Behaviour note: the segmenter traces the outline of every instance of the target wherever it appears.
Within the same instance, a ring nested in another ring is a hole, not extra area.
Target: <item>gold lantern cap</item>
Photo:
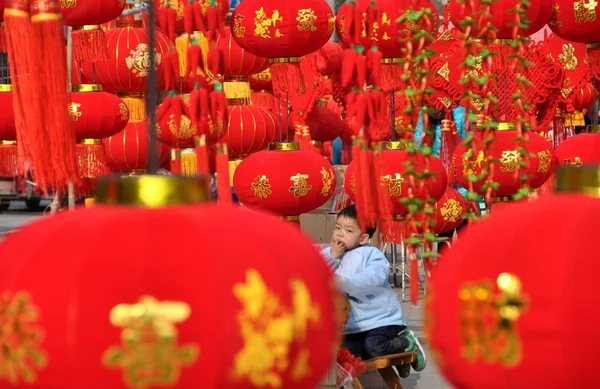
[[[98,84],[77,84],[72,86],[72,92],[102,92],[102,85]]]
[[[556,191],[565,193],[579,193],[598,198],[600,198],[600,166],[582,166],[580,167],[567,167],[561,168],[558,172],[556,180]]]
[[[121,177],[113,176],[101,177],[98,182],[97,193],[97,204],[114,205],[139,206],[149,208],[160,208],[172,206],[203,203],[211,200],[208,177],[199,177],[191,178],[175,176],[147,175]]]
[[[300,150],[300,146],[299,142],[271,142],[268,147],[268,150],[277,151],[295,151]]]
[[[497,131],[507,131],[516,130],[516,126],[514,123],[510,122],[499,122],[498,125]]]
[[[385,142],[385,146],[384,144],[386,150],[404,150],[408,147],[409,143],[409,141],[403,139],[403,140]]]
[[[0,91],[1,93],[8,92],[12,92],[12,84],[0,84]]]

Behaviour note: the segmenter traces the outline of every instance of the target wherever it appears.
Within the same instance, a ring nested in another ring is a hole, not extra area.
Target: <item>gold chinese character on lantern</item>
[[[573,157],[575,158],[570,158],[564,159],[563,164],[564,167],[581,167],[583,166],[583,162],[581,161],[580,157]]]
[[[81,106],[81,104],[76,104],[78,103],[71,102],[69,106],[69,113],[72,120],[73,121],[78,121],[82,114],[79,110],[79,109]]]
[[[497,277],[495,288],[492,282],[486,281],[465,284],[459,291],[460,314],[461,349],[463,357],[473,364],[481,361],[491,364],[500,364],[506,367],[513,367],[519,364],[522,358],[522,348],[517,326],[517,321],[527,308],[528,300],[521,290],[521,282],[516,276],[508,273],[502,273]]]
[[[321,170],[322,180],[322,188],[320,194],[324,196],[328,196],[330,193],[332,189],[333,181],[335,177],[335,172],[331,168],[328,170],[323,167]]]
[[[310,351],[305,345],[309,325],[318,323],[320,319],[320,308],[313,302],[309,289],[303,281],[295,279],[290,281],[291,305],[284,304],[276,294],[272,292],[260,273],[254,269],[248,269],[245,282],[236,284],[233,289],[233,293],[242,306],[237,318],[244,345],[234,358],[232,378],[236,380],[247,379],[253,386],[261,387],[284,388],[283,376],[287,371],[293,381],[299,381],[311,374],[309,365]],[[294,356],[291,351],[292,343],[300,349]]]
[[[597,0],[578,0],[574,2],[574,14],[576,23],[585,22],[592,22],[596,20],[596,14],[595,9],[598,4]]]
[[[146,388],[158,386],[175,386],[179,380],[182,368],[193,365],[196,361],[200,350],[196,345],[179,346],[178,341],[178,331],[176,325],[187,320],[192,312],[189,305],[183,302],[171,301],[160,301],[150,296],[143,296],[137,304],[119,304],[111,310],[109,319],[112,325],[122,329],[121,336],[122,345],[110,347],[104,354],[102,360],[104,365],[110,368],[119,368],[123,370],[123,379],[126,385],[135,388]]]
[[[328,21],[328,34],[331,34],[335,28],[335,17],[332,13],[328,13],[327,15]]]
[[[500,160],[501,165],[499,171],[507,173],[514,172],[519,164],[520,160],[520,154],[515,150],[506,150],[502,152]]]
[[[243,21],[246,17],[240,14],[236,14],[235,19],[234,17],[233,30],[235,36],[240,38],[245,36],[245,32],[246,28],[242,25]]]
[[[472,175],[477,174],[474,169],[476,166],[478,170],[481,170],[483,166],[482,167],[483,164],[486,160],[483,150],[480,150],[477,155],[475,162],[472,162],[467,159],[469,158],[464,158],[463,161],[464,166],[463,169],[463,175]]]
[[[294,176],[290,177],[290,180],[294,183],[288,190],[293,193],[295,197],[302,197],[307,195],[312,188],[312,186],[307,184],[307,180],[310,176],[306,174],[301,174],[299,173]]]
[[[269,183],[269,179],[264,175],[258,175],[253,181],[250,186],[250,188],[254,193],[254,197],[266,199],[271,193],[272,195],[271,186]]]
[[[317,28],[315,24],[317,17],[313,9],[308,8],[306,9],[299,9],[297,14],[296,21],[298,22],[297,27],[299,31],[307,31],[316,32]]]
[[[460,218],[462,214],[462,207],[460,204],[460,202],[454,199],[448,199],[439,210],[440,214],[444,220],[452,223],[456,223]]]
[[[135,50],[130,50],[130,56],[125,58],[126,65],[131,72],[138,77],[144,77],[148,76],[150,68],[150,51],[148,45],[144,43],[139,43]],[[154,51],[154,59],[155,69],[161,64],[162,60],[162,55],[155,50]]]
[[[126,121],[129,119],[129,111],[125,103],[120,103],[119,106],[119,111],[121,119],[121,120]]]
[[[545,150],[537,153],[538,155],[538,168],[537,172],[543,173],[547,173],[550,170],[552,162],[552,155],[550,151],[551,150]]]
[[[277,27],[277,23],[284,21],[277,9],[273,11],[270,17],[267,14],[263,6],[259,10],[255,11],[255,15],[254,22],[255,26],[254,35],[263,38],[271,39],[273,34],[276,38],[282,36],[282,35]],[[273,33],[272,28],[275,28]]]
[[[560,64],[565,70],[572,71],[576,69],[578,63],[578,59],[575,55],[575,49],[572,44],[568,43],[562,45],[562,50],[560,54],[559,54],[557,58]]]
[[[77,0],[60,0],[59,4],[61,8],[75,8],[77,5]]]
[[[387,175],[380,177],[380,184],[386,188],[389,196],[396,197],[400,196],[402,193],[402,183],[404,182],[404,178],[398,172],[393,175]]]
[[[37,372],[45,367],[47,363],[47,355],[40,347],[43,337],[43,330],[36,325],[39,316],[37,307],[31,304],[29,295],[23,292],[16,293],[4,292],[0,296],[0,381],[6,381],[11,385],[16,386],[21,382],[28,384],[34,384],[37,380]]]
[[[338,26],[340,34],[340,35],[344,35],[345,31],[345,16],[340,16],[338,19]]]

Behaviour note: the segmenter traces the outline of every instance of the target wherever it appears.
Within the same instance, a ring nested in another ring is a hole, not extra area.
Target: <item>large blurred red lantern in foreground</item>
[[[483,12],[486,6],[490,6],[490,10],[482,25],[487,28],[491,25],[497,29],[496,36],[497,39],[513,39],[513,30],[517,22],[517,17],[526,18],[529,22],[529,26],[523,35],[531,35],[543,28],[550,19],[552,12],[552,0],[541,0],[533,2],[527,7],[524,15],[520,14],[517,9],[522,7],[520,0],[503,0],[488,5],[476,4],[474,13],[468,6],[468,3],[457,1],[453,1],[449,2],[449,10],[452,23],[459,29],[464,30],[463,24],[465,20],[471,20],[475,21],[482,16],[478,14]],[[469,23],[472,37],[479,33],[477,24]]]
[[[91,209],[66,213],[39,221],[9,236],[0,246],[0,291],[0,319],[11,337],[2,337],[5,346],[16,352],[6,361],[15,375],[3,375],[2,387],[49,389],[53,388],[122,389],[134,387],[171,387],[181,389],[255,388],[276,387],[303,389],[315,387],[329,368],[338,344],[341,326],[341,304],[329,270],[307,237],[277,219],[238,208],[212,205],[175,205],[208,200],[210,196],[206,180],[191,182],[172,177],[142,176],[99,184],[98,203],[124,201],[128,206],[98,205]],[[224,228],[237,238],[223,251],[222,232]],[[249,257],[233,269],[228,264],[237,259],[241,250]],[[189,261],[190,255],[204,257],[204,261]],[[189,241],[202,243],[190,251]],[[50,279],[53,292],[48,293]],[[206,320],[209,311],[213,320]]]
[[[600,199],[581,195],[570,194],[552,196],[506,208],[470,228],[440,260],[429,282],[426,309],[426,325],[427,337],[441,369],[456,389],[552,388],[565,387],[591,388],[600,386],[600,377],[592,372],[595,364],[593,356],[600,345],[600,338],[595,324],[588,321],[589,308],[596,305],[596,287],[600,282],[600,272],[596,243],[598,232],[597,221],[600,216]],[[573,375],[570,371],[589,368],[590,373]],[[576,252],[577,266],[565,262],[564,258],[573,258]],[[547,231],[561,231],[559,239]],[[599,194],[597,180],[594,193]],[[569,334],[567,343],[564,338],[565,332]],[[566,342],[570,351],[564,352]],[[539,277],[542,268],[545,277]]]
[[[17,137],[13,106],[12,84],[0,85],[0,107],[2,107],[2,111],[0,115],[0,176],[11,176],[17,174],[18,170],[18,152],[16,142]]]
[[[296,220],[299,215],[313,210],[327,202],[334,192],[336,187],[336,174],[330,163],[317,153],[306,150],[300,150],[299,143],[272,143],[269,150],[253,154],[244,159],[238,166],[234,176],[233,183],[236,195],[241,203],[249,208],[271,212],[278,215],[287,217],[291,220]]]
[[[452,169],[458,184],[466,188],[469,184],[469,175],[481,175],[486,162],[490,159],[499,160],[495,165],[493,180],[499,184],[499,188],[491,193],[493,197],[502,197],[515,195],[522,186],[521,176],[515,175],[521,159],[517,150],[518,146],[517,141],[518,134],[509,123],[500,123],[500,129],[495,132],[495,138],[490,144],[491,150],[488,156],[483,150],[484,144],[484,135],[480,132],[476,133],[474,141],[476,151],[475,162],[473,168],[468,167],[468,161],[463,158],[467,150],[463,142],[456,149],[452,159]],[[552,145],[536,133],[529,131],[528,135],[531,142],[524,144],[525,149],[534,155],[529,157],[528,165],[524,169],[529,178],[528,183],[530,189],[536,189],[549,179],[553,172],[552,166],[553,160]],[[486,191],[482,189],[487,179],[483,178],[473,183],[474,191],[484,195]]]
[[[407,207],[399,201],[400,199],[407,196],[409,185],[409,181],[405,174],[408,168],[405,163],[413,160],[415,163],[415,174],[423,174],[426,170],[427,162],[429,166],[428,172],[436,173],[434,177],[429,178],[428,185],[417,190],[413,195],[417,198],[425,200],[429,197],[437,202],[445,193],[447,186],[447,176],[446,171],[441,161],[434,157],[425,157],[421,154],[410,154],[403,149],[403,142],[386,142],[387,149],[382,152],[385,166],[379,179],[382,186],[387,187],[387,193],[392,201],[392,215],[402,216],[408,213]],[[356,192],[361,189],[356,187],[357,177],[356,162],[352,161],[348,166],[345,176],[345,181],[344,185],[350,198],[356,202]],[[420,188],[420,180],[415,178],[415,187]]]
[[[123,11],[125,7],[125,1],[121,0],[64,0],[59,2],[61,8],[62,20],[65,25],[74,27],[71,35],[73,43],[73,58],[78,61],[103,61],[108,60],[109,56],[105,35],[101,25],[117,18]]]
[[[149,155],[150,141],[147,122],[140,122],[130,121],[123,131],[111,137],[103,139],[103,142],[106,152],[108,166],[117,171],[143,171],[147,168]],[[159,143],[157,146],[157,154],[159,157],[159,163],[164,162],[169,156],[169,148]]]

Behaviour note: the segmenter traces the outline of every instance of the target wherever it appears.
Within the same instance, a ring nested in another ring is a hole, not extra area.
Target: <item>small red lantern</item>
[[[600,19],[596,15],[597,11],[595,2],[591,2],[584,0],[577,1],[569,0],[553,0],[550,8],[552,12],[550,21],[548,21],[548,25],[555,34],[568,41],[583,43],[592,43],[598,41],[600,34]]]
[[[14,374],[2,376],[2,388],[79,389],[85,381],[85,389],[113,389],[170,387],[179,389],[266,388],[306,389],[316,387],[334,360],[341,334],[342,304],[330,271],[308,237],[280,220],[237,207],[189,204],[210,199],[207,182],[160,176],[125,177],[118,185],[113,179],[99,186],[98,205],[90,209],[64,213],[54,218],[45,218],[7,237],[0,246],[0,264],[0,320],[3,324],[3,345],[15,353],[4,359]],[[237,238],[223,251],[222,241],[224,228]],[[243,252],[248,256],[239,266],[229,266]],[[128,206],[107,206],[125,199]],[[190,256],[203,256],[204,261],[190,261]],[[198,242],[197,248],[190,248],[189,242]],[[281,252],[289,252],[282,260]],[[213,319],[207,320],[208,311]]]
[[[269,62],[267,58],[260,57],[255,55],[250,52],[243,49],[238,44],[232,37],[231,29],[227,28],[218,37],[216,42],[224,55],[221,72],[227,82],[227,76],[248,76],[265,71],[269,66]]]
[[[476,133],[474,142],[477,153],[475,157],[475,165],[473,171],[468,167],[463,157],[467,150],[463,142],[457,147],[452,158],[452,170],[456,178],[457,183],[464,187],[468,187],[470,175],[480,175],[486,161],[490,159],[499,160],[495,164],[493,180],[499,184],[499,188],[492,192],[494,197],[502,197],[515,195],[522,185],[521,177],[515,174],[521,160],[518,152],[516,139],[518,134],[510,123],[500,123],[500,128],[495,133],[495,138],[490,144],[491,148],[490,155],[486,155],[483,150],[484,142],[484,135],[480,132]],[[534,155],[529,157],[529,163],[525,170],[529,177],[528,185],[530,189],[536,189],[544,183],[552,174],[553,153],[551,144],[535,132],[529,131],[528,134],[530,142],[524,145],[525,149]],[[487,182],[484,178],[473,183],[474,191],[484,195],[485,191],[481,187]]]
[[[176,34],[182,33],[184,30],[184,10],[188,3],[188,0],[154,0],[154,6],[157,12],[161,12],[165,7],[167,5],[175,11],[175,24],[174,29]],[[229,11],[229,0],[213,0],[220,10],[222,14],[223,19],[225,19]],[[205,17],[211,0],[193,0],[192,3],[200,3],[200,8],[203,15]],[[159,23],[160,26],[166,34],[168,32],[169,28]],[[157,23],[160,21],[157,17]]]
[[[432,230],[437,234],[442,234],[454,230],[463,223],[465,214],[467,210],[467,204],[463,196],[455,189],[449,186],[448,186],[443,196],[435,205],[435,224]]]
[[[145,171],[148,165],[150,141],[147,122],[140,122],[130,121],[123,131],[111,137],[103,139],[103,143],[106,151],[108,165],[113,169],[119,172],[124,171],[132,172],[139,171]],[[159,157],[159,163],[164,162],[169,156],[169,148],[159,143],[157,146],[157,154]]]
[[[593,356],[600,345],[595,323],[590,323],[588,309],[596,304],[596,286],[600,282],[597,244],[597,221],[600,216],[600,200],[589,196],[567,194],[546,197],[505,208],[469,229],[441,258],[428,283],[425,321],[427,336],[438,366],[455,389],[498,389],[558,387],[589,388],[598,387],[600,380],[595,372],[573,375],[566,372],[593,366]],[[564,332],[569,333],[569,355],[579,355],[576,359],[564,355]],[[564,262],[564,258],[577,258],[577,267]],[[560,239],[554,234],[548,231],[560,231]]]
[[[334,192],[336,187],[336,174],[330,163],[317,153],[306,150],[300,150],[299,143],[272,143],[269,150],[256,153],[245,158],[238,166],[233,179],[235,193],[242,204],[249,208],[271,212],[278,215],[286,217],[290,220],[298,220],[299,215],[313,210],[327,202]]]
[[[94,67],[89,64],[84,64],[83,73],[87,79],[92,79],[95,71],[96,78],[106,92],[110,93],[123,92],[131,92],[144,93],[146,89],[147,78],[150,70],[148,41],[148,37],[142,21],[133,20],[131,21],[117,21],[117,27],[106,32],[106,38],[110,56],[109,61],[100,66]],[[165,35],[157,31],[154,36],[156,44],[154,58],[159,82],[163,81],[163,57],[171,43]]]
[[[229,155],[233,158],[239,158],[264,149],[274,140],[278,132],[279,128],[278,122],[276,116],[268,110],[252,105],[230,105],[228,108],[228,115],[227,132],[223,139],[227,141]]]
[[[600,165],[600,133],[587,133],[574,136],[564,141],[554,150],[559,166],[570,167],[578,167],[596,165]],[[598,130],[598,126],[590,126],[592,130]]]
[[[434,157],[425,157],[421,154],[410,155],[406,150],[403,150],[404,142],[386,142],[386,149],[382,152],[385,166],[379,179],[382,186],[387,187],[388,194],[392,201],[392,215],[402,216],[408,213],[408,208],[399,201],[403,197],[407,197],[407,192],[410,185],[405,173],[408,168],[405,163],[411,160],[415,161],[415,173],[420,174],[425,173],[427,164],[429,166],[428,171],[437,174],[433,177],[429,178],[429,185],[425,186],[420,190],[413,193],[414,197],[424,200],[426,200],[428,196],[435,201],[441,199],[445,192],[447,187],[447,175],[444,166],[440,160]],[[344,185],[350,198],[356,202],[356,173],[356,162],[352,161],[348,166],[346,172]],[[415,187],[419,188],[420,184],[420,180],[415,177]]]
[[[117,18],[123,11],[125,7],[125,1],[121,0],[105,0],[101,1],[93,0],[63,0],[59,2],[61,8],[62,20],[65,25],[74,27],[71,35],[73,43],[73,58],[78,61],[103,61],[108,60],[109,56],[105,35],[101,25]]]
[[[465,20],[472,19],[475,21],[480,17],[486,6],[490,6],[490,11],[484,21],[483,26],[487,26],[491,25],[497,29],[496,35],[496,39],[513,39],[513,29],[517,22],[517,15],[528,20],[530,23],[524,35],[531,35],[543,28],[550,19],[552,12],[552,0],[541,0],[533,2],[527,7],[525,15],[520,15],[516,10],[521,7],[521,0],[503,0],[485,5],[476,3],[474,12],[468,8],[468,4],[458,1],[452,1],[448,3],[451,21],[460,30],[464,31],[463,24]],[[471,35],[474,36],[480,33],[476,24],[468,24],[471,30]]]
[[[0,176],[12,176],[18,174],[18,151],[16,143],[17,136],[13,105],[12,85],[8,84],[0,85],[0,107],[2,107],[2,112],[0,115]]]

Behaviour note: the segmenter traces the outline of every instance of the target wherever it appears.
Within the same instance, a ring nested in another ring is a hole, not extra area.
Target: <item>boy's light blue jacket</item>
[[[324,248],[321,252],[336,274],[346,286],[345,291],[349,296],[351,309],[348,322],[345,328],[345,334],[353,334],[391,325],[406,325],[402,312],[402,308],[395,292],[389,283],[390,265],[382,252],[373,246],[365,245],[344,253],[340,259],[336,260],[331,257],[331,247]]]

